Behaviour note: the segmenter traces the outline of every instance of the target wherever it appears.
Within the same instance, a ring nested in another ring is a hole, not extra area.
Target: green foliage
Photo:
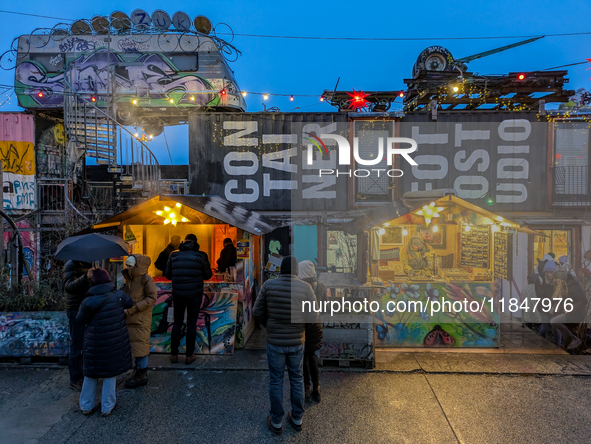
[[[57,282],[46,280],[42,282],[32,282],[25,280],[20,287],[14,286],[8,286],[8,279],[2,279],[0,283],[0,312],[15,312],[38,311],[61,311],[65,310],[66,304],[66,296],[58,289]]]

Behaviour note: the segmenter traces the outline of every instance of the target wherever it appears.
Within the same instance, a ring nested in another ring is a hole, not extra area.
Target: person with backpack
[[[126,310],[126,321],[130,339],[132,355],[135,360],[135,369],[133,375],[124,385],[128,388],[135,388],[146,385],[148,381],[148,358],[150,350],[150,341],[152,317],[152,311],[157,299],[157,288],[153,278],[147,273],[152,260],[147,255],[135,254],[128,257],[126,261],[126,268],[122,273],[125,280],[124,290],[134,302],[134,306]]]
[[[320,392],[318,364],[316,357],[316,353],[322,346],[322,338],[323,336],[322,323],[318,323],[306,324],[305,337],[305,347],[304,354],[303,371],[305,394],[305,400],[308,401],[313,398],[316,402],[320,402],[321,398]],[[326,299],[326,288],[322,283],[318,282],[314,262],[305,260],[299,263],[299,272],[298,277],[305,282],[311,285],[317,300],[319,304]]]
[[[179,250],[172,253],[169,258],[165,274],[166,278],[172,281],[172,291],[174,314],[174,321],[171,339],[171,348],[170,363],[177,363],[185,312],[187,312],[186,347],[186,353],[185,364],[188,365],[195,361],[197,357],[194,353],[197,334],[197,322],[203,298],[204,281],[208,280],[213,276],[207,254],[201,251],[195,234],[188,234],[180,245]]]
[[[116,403],[116,377],[124,373],[132,367],[131,349],[124,310],[133,307],[133,301],[124,291],[117,291],[107,271],[99,268],[89,270],[87,276],[91,284],[86,297],[80,306],[76,320],[86,326],[84,338],[83,361],[84,382],[80,396],[80,407],[84,415],[90,415],[100,407],[103,416],[109,416],[115,407]],[[99,379],[103,379],[101,402],[96,405],[95,400]]]

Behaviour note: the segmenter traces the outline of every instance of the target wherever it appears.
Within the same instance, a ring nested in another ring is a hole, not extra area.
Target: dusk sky
[[[324,89],[332,89],[340,76],[339,90],[398,90],[406,88],[403,79],[410,77],[412,66],[421,51],[431,45],[445,46],[457,58],[470,55],[519,41],[524,36],[590,32],[586,35],[547,37],[536,42],[470,63],[470,71],[482,74],[501,74],[511,72],[539,70],[584,61],[591,56],[591,1],[511,1],[501,0],[493,2],[437,1],[409,2],[326,2],[305,0],[292,3],[272,1],[218,1],[214,2],[156,1],[49,2],[33,0],[25,3],[4,1],[1,8],[2,32],[0,36],[0,54],[9,49],[12,38],[29,33],[36,28],[50,28],[59,22],[110,14],[114,9],[129,13],[138,7],[150,12],[163,8],[171,15],[180,9],[192,16],[205,15],[215,24],[222,22],[231,26],[235,33],[292,36],[375,38],[430,38],[422,41],[361,41],[288,39],[236,36],[233,43],[243,54],[232,66],[241,90],[273,94],[316,95],[312,97],[297,97],[293,103],[286,97],[270,97],[266,107],[278,107],[282,111],[330,112],[336,109],[325,103],[320,103],[319,98]],[[174,164],[186,164],[188,160],[188,126],[166,128],[166,133]],[[591,88],[591,63],[569,67],[569,89]],[[149,144],[162,164],[171,163],[162,135]],[[262,97],[251,94],[246,99],[249,112],[262,111]],[[0,71],[0,85],[14,85],[14,71]],[[0,108],[3,112],[20,110],[14,96]],[[10,11],[54,17],[46,18],[10,14],[5,11]],[[465,40],[453,40],[444,38],[501,37],[515,37]],[[6,101],[10,92],[0,93],[0,105]]]

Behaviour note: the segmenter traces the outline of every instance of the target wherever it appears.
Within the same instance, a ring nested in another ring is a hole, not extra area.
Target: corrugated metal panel
[[[34,143],[34,121],[33,116],[22,113],[0,113],[0,141],[25,142]]]
[[[347,115],[343,113],[192,113],[189,118],[189,177],[191,194],[219,196],[252,210],[288,211],[295,210],[345,210],[348,203],[348,176],[319,178],[319,161],[310,166],[304,164],[304,147],[299,133],[296,144],[286,140],[281,141],[276,136],[293,134],[293,125],[319,124],[324,127],[334,122],[347,123]],[[338,168],[335,150],[330,157],[321,159],[327,163],[334,162],[334,168]],[[338,166],[339,170],[347,170],[349,166]]]
[[[494,212],[513,211],[536,211],[545,210],[547,206],[547,184],[548,122],[539,122],[535,112],[482,112],[439,112],[436,121],[431,120],[431,113],[409,113],[400,122],[400,136],[412,138],[418,143],[418,150],[410,156],[420,165],[412,167],[401,159],[401,168],[404,172],[402,179],[402,192],[454,187],[460,197]],[[493,200],[493,206],[486,203],[489,198]]]

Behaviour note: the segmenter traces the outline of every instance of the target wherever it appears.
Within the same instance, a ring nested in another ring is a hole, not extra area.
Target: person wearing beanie
[[[275,434],[281,434],[283,430],[283,391],[284,371],[287,366],[290,383],[291,398],[291,411],[288,415],[288,422],[297,431],[301,431],[304,412],[304,403],[303,360],[306,325],[304,321],[306,317],[302,311],[306,301],[313,306],[317,306],[317,301],[311,286],[298,278],[298,262],[295,257],[287,256],[282,260],[280,268],[280,276],[276,279],[269,280],[264,283],[257,297],[253,313],[256,320],[267,329],[267,354],[270,380],[269,385],[270,413],[267,418],[267,427]],[[318,317],[314,315],[314,319],[318,323]]]
[[[322,347],[322,340],[323,336],[322,323],[306,323],[306,332],[303,371],[305,394],[305,400],[308,401],[313,398],[316,402],[320,402],[321,398],[320,391],[318,365],[316,357],[316,351]],[[322,283],[318,282],[314,262],[305,260],[299,263],[299,278],[311,285],[318,302],[326,301],[326,288]]]
[[[539,280],[539,276],[536,272],[527,276],[527,280],[528,284],[523,288],[522,295],[523,301],[527,307],[534,307],[536,295],[535,288],[535,283]],[[542,327],[542,323],[541,310],[524,310],[522,313],[522,321],[525,325],[527,327],[539,333]]]
[[[170,242],[166,247],[159,255],[157,259],[154,264],[155,268],[163,273],[165,273],[168,260],[171,253],[179,248],[181,241],[181,237],[178,235],[172,235]]]
[[[233,243],[232,239],[226,237],[223,242],[224,247],[217,262],[218,269],[216,270],[220,273],[224,273],[231,267],[235,266],[237,262],[237,250]]]
[[[212,273],[207,253],[200,251],[195,234],[188,234],[180,245],[179,250],[170,254],[165,273],[166,278],[172,281],[172,292],[174,315],[174,322],[171,337],[171,348],[170,363],[177,363],[179,350],[182,334],[182,328],[186,311],[187,315],[185,361],[186,366],[192,363],[198,358],[194,355],[197,332],[197,322],[203,296],[204,281],[211,279]]]
[[[124,373],[132,367],[131,349],[124,310],[133,307],[133,301],[125,292],[116,290],[107,271],[99,268],[89,270],[87,276],[91,285],[86,297],[81,304],[76,320],[86,326],[84,339],[83,356],[83,366],[84,380],[80,398],[80,407],[84,415],[89,415],[100,407],[103,416],[109,416],[115,407],[116,403],[116,377]],[[95,400],[99,378],[104,379],[100,403],[96,405]]]
[[[82,354],[85,326],[76,322],[76,318],[80,305],[85,297],[87,292],[90,287],[90,282],[87,275],[88,271],[91,267],[90,263],[70,260],[66,262],[62,273],[63,287],[66,293],[66,312],[69,322],[69,331],[70,341],[68,357],[68,366],[70,378],[70,387],[75,390],[81,391],[84,377],[83,372],[83,359]]]
[[[157,288],[152,277],[147,273],[152,260],[147,255],[135,254],[128,257],[126,261],[126,268],[122,273],[125,280],[124,292],[130,296],[134,303],[133,307],[126,310],[126,319],[130,340],[132,356],[135,360],[135,370],[132,377],[124,384],[128,388],[134,388],[146,385],[148,381],[148,358],[150,350],[150,340],[152,317],[152,311],[157,299]]]
[[[564,304],[561,308],[562,313],[549,319],[554,335],[554,341],[556,345],[561,346],[564,339],[567,350],[573,350],[581,345],[581,340],[565,325],[570,323],[578,325],[582,319],[577,319],[578,316],[582,316],[581,313],[586,313],[587,301],[585,294],[580,285],[563,269],[558,269],[553,272],[553,277],[555,288],[553,296],[553,303],[555,298],[561,298],[563,303],[568,297],[572,302],[572,310],[568,312],[564,311]]]

